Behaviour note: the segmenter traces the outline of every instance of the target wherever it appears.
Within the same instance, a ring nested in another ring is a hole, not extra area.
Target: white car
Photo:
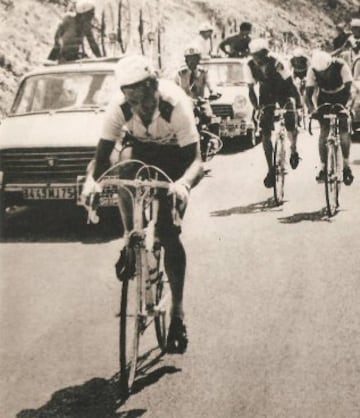
[[[220,136],[222,140],[244,141],[251,145],[256,145],[255,127],[253,119],[253,107],[249,99],[249,89],[245,77],[245,67],[247,64],[247,60],[243,58],[213,58],[201,61],[201,65],[208,70],[209,80],[212,88],[217,92],[221,94],[220,98],[211,102],[211,107],[220,124]]]
[[[78,179],[85,174],[88,165],[93,157],[100,136],[105,106],[111,97],[115,80],[114,70],[118,59],[101,59],[87,60],[59,65],[44,66],[27,74],[22,80],[9,113],[0,123],[0,176],[1,186],[0,207],[0,223],[3,228],[5,221],[5,207],[13,205],[38,205],[50,201],[67,202],[75,205],[79,203]]]

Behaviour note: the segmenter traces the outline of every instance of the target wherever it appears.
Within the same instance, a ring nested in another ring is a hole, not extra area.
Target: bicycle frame
[[[271,136],[274,138],[275,136],[273,151],[273,158],[272,160],[275,173],[275,180],[273,189],[274,197],[276,204],[281,205],[284,201],[284,193],[285,177],[287,173],[286,164],[286,149],[285,140],[286,136],[285,117],[286,112],[292,112],[296,113],[296,110],[287,108],[286,105],[281,108],[277,108],[275,104],[270,104],[265,106],[261,110],[263,113],[267,108],[271,108],[274,112],[274,117],[279,117],[278,123],[275,127],[275,133]],[[293,106],[293,102],[288,102],[291,103]]]

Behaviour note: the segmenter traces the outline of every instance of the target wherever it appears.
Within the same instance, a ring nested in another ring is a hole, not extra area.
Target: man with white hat
[[[199,28],[199,33],[197,37],[196,36],[193,42],[193,46],[197,48],[200,52],[202,58],[210,58],[212,53],[212,41],[213,27],[208,23],[203,23]]]
[[[291,148],[290,164],[293,169],[297,168],[300,159],[297,149],[297,135],[298,133],[296,125],[295,104],[297,109],[301,109],[301,101],[299,93],[295,85],[289,68],[277,58],[270,53],[267,41],[263,38],[258,38],[250,42],[249,47],[252,58],[248,61],[249,72],[248,76],[249,92],[249,97],[255,109],[261,110],[260,121],[261,134],[264,151],[268,167],[268,172],[264,180],[265,187],[272,188],[275,182],[275,171],[273,165],[273,148],[271,138],[271,134],[274,127],[274,110],[277,104],[290,110],[285,115],[285,124]],[[254,87],[257,82],[259,85],[259,97],[257,97]]]
[[[351,71],[347,63],[342,59],[333,57],[327,52],[319,50],[315,50],[312,56],[306,79],[306,100],[309,113],[313,113],[315,108],[313,100],[315,91],[317,96],[316,107],[326,103],[335,104],[340,104],[349,108],[351,101],[351,94],[352,76]],[[346,118],[340,118],[339,125],[341,144],[344,159],[343,180],[345,185],[350,185],[354,178],[349,163],[349,159],[351,140],[348,123]],[[322,166],[319,173],[316,178],[319,182],[325,181],[326,143],[326,139],[329,133],[329,120],[322,118],[326,112],[322,111],[318,116],[320,126],[319,145],[319,153]]]
[[[196,47],[189,46],[191,47],[186,48],[184,52],[185,63],[177,71],[175,77],[175,82],[185,91],[187,95],[193,98],[204,97],[205,95],[205,89],[208,88],[210,94],[212,93],[212,89],[209,80],[208,75],[208,71],[204,67],[199,65],[201,57],[200,50]]]
[[[66,15],[58,27],[55,36],[55,45],[54,49],[57,49],[57,53],[52,52],[49,57],[49,59],[58,59],[60,62],[76,60],[85,56],[87,56],[83,50],[83,41],[85,37],[93,53],[96,57],[100,57],[101,53],[93,34],[91,22],[95,14],[95,4],[94,0],[77,0],[75,4],[76,15],[68,14]]]
[[[179,212],[183,217],[191,188],[199,182],[203,174],[198,135],[191,103],[183,90],[172,81],[160,80],[151,62],[144,56],[127,56],[119,61],[117,71],[117,84],[120,90],[106,111],[101,138],[97,147],[93,177],[89,176],[83,188],[83,198],[98,190],[97,180],[110,164],[110,156],[117,141],[121,141],[123,129],[127,129],[133,158],[158,167],[164,171],[174,181],[172,191],[179,200]],[[168,353],[185,353],[188,341],[184,321],[183,298],[186,258],[184,249],[180,239],[180,228],[173,224],[168,197],[162,195],[157,226],[157,234],[165,250],[165,265],[172,293],[172,307],[167,346]],[[128,213],[123,218],[125,233],[132,230],[132,220]]]

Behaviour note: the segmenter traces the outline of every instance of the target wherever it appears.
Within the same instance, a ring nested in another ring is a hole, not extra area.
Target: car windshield
[[[32,76],[26,79],[21,85],[11,112],[13,114],[22,114],[77,109],[96,108],[103,107],[108,103],[114,83],[114,74],[102,72],[94,73],[85,72],[83,73],[75,72],[73,73],[66,73],[44,74]]]
[[[219,86],[236,85],[240,84],[245,83],[244,66],[241,62],[227,63],[205,63],[203,64],[208,71],[210,84]]]
[[[356,80],[360,80],[360,60],[357,60],[354,65],[353,70],[353,78]]]

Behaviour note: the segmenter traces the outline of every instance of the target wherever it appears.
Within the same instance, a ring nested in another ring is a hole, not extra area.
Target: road
[[[169,418],[227,417],[344,418],[360,417],[360,276],[359,250],[360,225],[358,221],[360,205],[360,144],[353,144],[351,158],[355,179],[353,186],[342,188],[340,212],[330,221],[324,213],[323,187],[314,182],[317,171],[317,146],[315,138],[302,133],[299,139],[299,150],[303,159],[295,172],[291,170],[286,180],[286,203],[280,207],[273,206],[271,191],[264,188],[265,163],[261,147],[233,154],[219,155],[210,163],[211,174],[194,190],[185,220],[183,237],[188,253],[188,265],[185,309],[190,342],[186,355],[158,357],[155,350],[145,370],[137,379],[132,396],[127,401],[115,396],[117,365],[117,320],[119,284],[114,277],[113,267],[121,242],[120,235],[107,224],[100,232],[90,233],[73,218],[48,212],[41,215],[26,212],[13,215],[9,237],[0,244],[1,274],[0,289],[1,353],[1,418],[41,418],[134,418],[138,417]]]

